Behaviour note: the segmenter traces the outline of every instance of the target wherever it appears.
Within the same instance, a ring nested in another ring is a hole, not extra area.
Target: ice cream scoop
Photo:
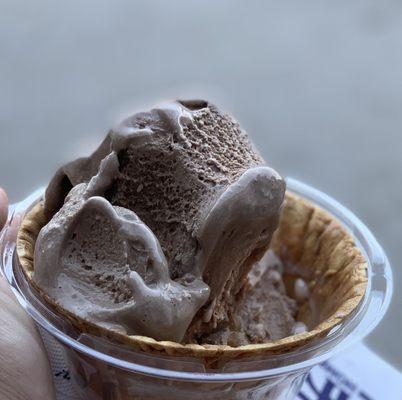
[[[204,100],[176,102],[132,116],[111,130],[101,145],[90,157],[77,160],[61,168],[49,184],[45,199],[45,212],[50,221],[42,230],[36,243],[34,281],[61,306],[87,320],[128,334],[147,335],[159,340],[181,340],[187,330],[189,340],[227,320],[233,303],[251,267],[264,253],[277,226],[286,186],[282,178],[264,162],[236,121]]]

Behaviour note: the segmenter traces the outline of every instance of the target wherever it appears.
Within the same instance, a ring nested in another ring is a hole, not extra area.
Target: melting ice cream
[[[238,294],[243,287],[251,267],[266,251],[278,222],[285,191],[285,182],[275,171],[267,166],[236,121],[206,101],[178,101],[149,111],[135,114],[110,131],[101,145],[90,157],[79,159],[61,168],[49,184],[45,198],[45,210],[50,221],[41,231],[36,244],[34,281],[63,307],[85,319],[124,333],[150,336],[159,340],[185,340],[194,341],[232,322]]]

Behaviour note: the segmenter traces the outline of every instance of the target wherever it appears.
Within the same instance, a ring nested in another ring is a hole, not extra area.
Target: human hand
[[[8,199],[6,194],[2,188],[0,188],[0,232],[2,228],[6,221],[8,212]]]
[[[20,306],[17,301],[4,277],[0,276],[0,400],[53,400],[54,396],[52,377],[48,359],[40,336],[33,321]],[[0,187],[0,231],[6,221],[8,209],[8,200],[5,192]]]

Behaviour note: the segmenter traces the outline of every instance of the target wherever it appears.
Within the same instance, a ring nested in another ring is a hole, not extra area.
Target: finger
[[[0,187],[0,229],[2,228],[6,221],[8,213],[8,199],[6,194],[4,190]]]

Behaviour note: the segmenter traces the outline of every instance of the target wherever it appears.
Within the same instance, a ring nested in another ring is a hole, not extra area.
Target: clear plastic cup
[[[23,201],[10,207],[9,219],[0,237],[0,269],[9,282],[21,305],[43,329],[57,341],[64,350],[76,391],[82,399],[96,400],[101,399],[119,400],[140,399],[190,399],[194,400],[203,399],[294,399],[310,369],[366,336],[380,321],[386,312],[392,294],[392,276],[389,262],[381,247],[366,226],[347,209],[325,194],[293,179],[287,179],[288,189],[320,206],[332,214],[350,231],[368,262],[368,286],[362,303],[347,320],[333,329],[325,338],[319,339],[299,349],[282,354],[231,361],[213,370],[207,370],[198,359],[161,356],[133,350],[98,337],[80,333],[64,319],[52,311],[29,286],[21,274],[15,250],[16,235],[23,215],[43,194],[43,188]]]

